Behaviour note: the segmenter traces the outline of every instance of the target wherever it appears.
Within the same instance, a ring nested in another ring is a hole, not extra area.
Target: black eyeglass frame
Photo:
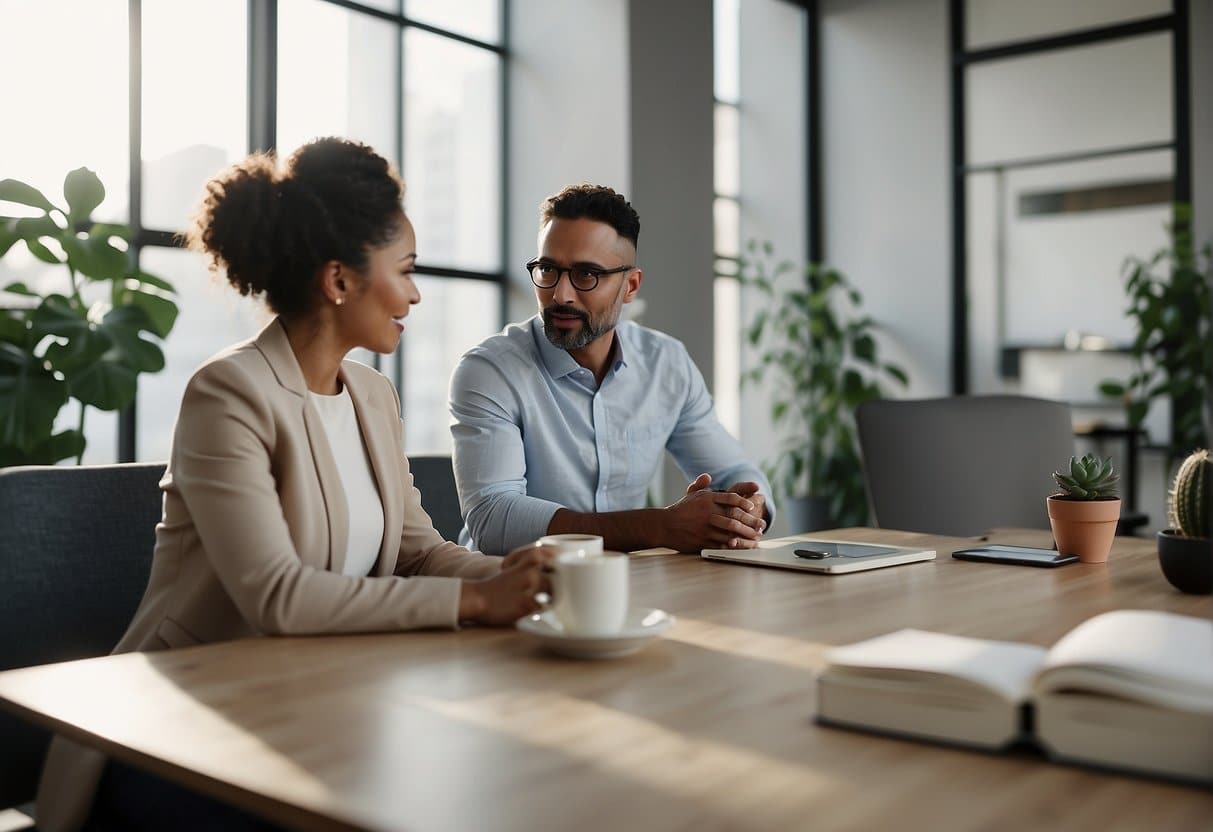
[[[532,282],[536,287],[544,289],[553,289],[557,287],[564,274],[568,273],[570,282],[575,291],[588,293],[593,291],[597,288],[602,277],[630,271],[637,267],[633,264],[607,269],[575,265],[567,267],[562,267],[552,262],[540,259],[536,259],[526,263],[525,266]],[[535,269],[540,266],[546,266],[555,270],[557,275],[556,280],[549,284],[540,283],[535,274]],[[585,288],[579,286],[573,275],[574,270],[594,275],[593,283]]]

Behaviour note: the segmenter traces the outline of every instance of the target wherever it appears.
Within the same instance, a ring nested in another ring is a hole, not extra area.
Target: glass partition
[[[966,37],[968,49],[977,49],[1018,41],[1062,35],[1086,29],[1130,22],[1169,13],[1173,4],[1170,0],[1027,0],[966,0]]]

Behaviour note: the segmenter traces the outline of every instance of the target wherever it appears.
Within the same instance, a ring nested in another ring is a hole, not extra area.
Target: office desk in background
[[[451,830],[619,829],[1019,829],[1208,829],[1213,796],[1199,789],[1051,764],[1026,753],[997,756],[827,728],[814,725],[814,673],[828,648],[906,626],[1049,645],[1078,623],[1105,610],[1134,607],[1209,616],[1210,600],[1174,592],[1159,573],[1153,541],[1117,539],[1108,566],[1076,564],[1053,570],[954,561],[949,554],[974,540],[851,528],[817,535],[936,547],[938,561],[847,575],[827,576],[707,562],[688,555],[638,555],[632,565],[634,601],[674,612],[679,622],[665,637],[631,658],[593,663],[554,658],[514,630],[477,630],[340,637],[254,639],[151,654],[131,654],[0,673],[0,705],[141,767],[300,829]],[[991,535],[995,541],[1048,546],[1048,532],[1002,530]]]

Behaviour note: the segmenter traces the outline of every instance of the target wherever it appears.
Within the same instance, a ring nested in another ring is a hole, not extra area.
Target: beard
[[[571,307],[557,304],[544,308],[541,313],[544,324],[544,332],[550,343],[558,348],[568,351],[574,351],[582,349],[600,337],[612,331],[617,326],[620,310],[617,306],[598,317],[593,317],[581,310]],[[581,319],[581,326],[577,329],[567,330],[556,327],[552,316],[556,314],[575,316]]]

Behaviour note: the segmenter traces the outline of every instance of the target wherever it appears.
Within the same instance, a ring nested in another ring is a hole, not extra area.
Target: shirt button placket
[[[595,443],[598,460],[599,477],[595,497],[596,511],[603,512],[611,510],[607,502],[607,485],[610,479],[612,462],[606,441],[609,425],[606,416],[606,408],[599,395],[595,393],[592,399],[592,405],[594,420]]]

